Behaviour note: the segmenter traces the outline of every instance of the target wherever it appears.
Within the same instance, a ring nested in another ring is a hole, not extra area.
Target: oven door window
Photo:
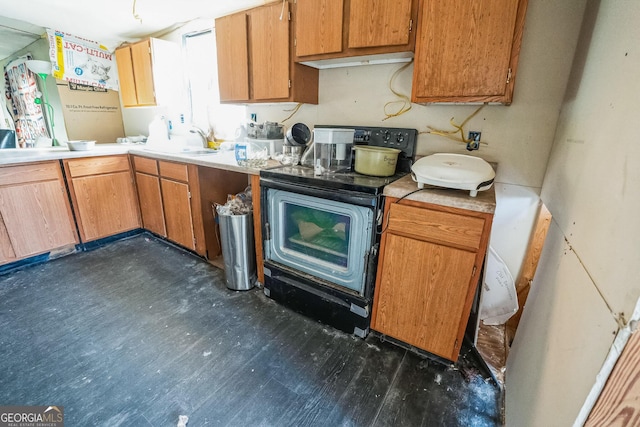
[[[309,274],[362,294],[364,286],[365,261],[371,246],[373,214],[371,209],[365,207],[273,189],[268,189],[268,218],[271,230],[271,238],[265,245],[267,259],[278,262],[298,271]]]

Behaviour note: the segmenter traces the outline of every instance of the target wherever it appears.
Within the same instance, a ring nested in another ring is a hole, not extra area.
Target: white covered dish
[[[96,141],[94,140],[77,140],[73,141],[68,141],[66,142],[67,146],[70,151],[85,151],[92,150],[95,146]]]
[[[475,197],[478,191],[488,190],[492,186],[495,176],[495,172],[491,166],[484,160],[480,158],[472,156],[460,154],[438,153],[421,158],[412,165],[412,178],[418,184],[418,188],[424,188],[424,184],[448,188],[466,190],[470,191],[470,196]]]

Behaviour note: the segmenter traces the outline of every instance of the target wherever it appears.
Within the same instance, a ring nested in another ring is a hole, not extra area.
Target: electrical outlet
[[[468,134],[468,138],[469,142],[467,144],[467,150],[471,151],[479,149],[481,137],[481,132],[477,131],[469,131]]]

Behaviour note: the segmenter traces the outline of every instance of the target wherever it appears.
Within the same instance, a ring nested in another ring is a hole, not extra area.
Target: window
[[[205,130],[211,128],[215,130],[216,137],[227,139],[233,139],[238,128],[244,122],[246,115],[246,110],[244,106],[232,105],[221,105],[219,99],[216,46],[215,39],[215,32],[211,29],[183,34],[183,47],[185,54],[186,78],[187,76],[190,117],[185,119]]]

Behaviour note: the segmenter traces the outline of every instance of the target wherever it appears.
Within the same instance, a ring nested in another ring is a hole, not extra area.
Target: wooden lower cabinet
[[[148,157],[133,155],[131,160],[134,166],[141,214],[144,228],[162,236],[211,260],[215,260],[221,256],[220,236],[213,209],[215,204],[225,204],[229,194],[234,195],[243,192],[250,184],[253,190],[255,237],[256,242],[261,242],[259,175],[253,175],[250,181],[245,173],[170,161],[158,160]],[[262,260],[262,246],[258,243],[256,246],[259,277],[263,275]]]
[[[372,316],[372,329],[393,338],[452,361],[457,360],[480,274],[488,240],[493,215],[431,205],[404,200],[398,204],[396,199],[388,198],[385,207],[385,231],[382,237]]]
[[[206,249],[201,204],[198,166],[184,163],[158,160],[141,156],[132,156],[135,172],[140,209],[144,228],[155,233],[200,255],[206,256]]]
[[[264,256],[262,231],[261,208],[261,200],[260,179],[260,175],[253,175],[250,180],[251,185],[253,208],[253,215],[254,237],[256,257],[256,263],[257,277],[259,282],[265,284],[264,273]]]
[[[127,155],[121,155],[64,160],[64,165],[81,238],[84,243],[140,228],[140,216],[133,178]]]
[[[58,160],[40,163],[4,167],[0,168],[0,264],[4,264],[79,243],[59,163]]]
[[[0,265],[13,261],[17,258],[6,227],[2,218],[0,216]]]
[[[160,160],[158,166],[167,239],[204,256],[206,252],[204,233],[202,222],[202,214],[200,210],[200,187],[198,175],[198,166],[184,163],[164,161]]]
[[[163,237],[167,237],[167,232],[163,212],[163,207],[162,196],[159,177],[138,172],[135,173],[142,222],[144,228]]]
[[[163,178],[161,180],[162,196],[167,233],[168,238],[178,244],[187,248],[195,251],[197,241],[194,232],[193,219],[193,215],[191,207],[191,196],[189,184],[174,181]]]

